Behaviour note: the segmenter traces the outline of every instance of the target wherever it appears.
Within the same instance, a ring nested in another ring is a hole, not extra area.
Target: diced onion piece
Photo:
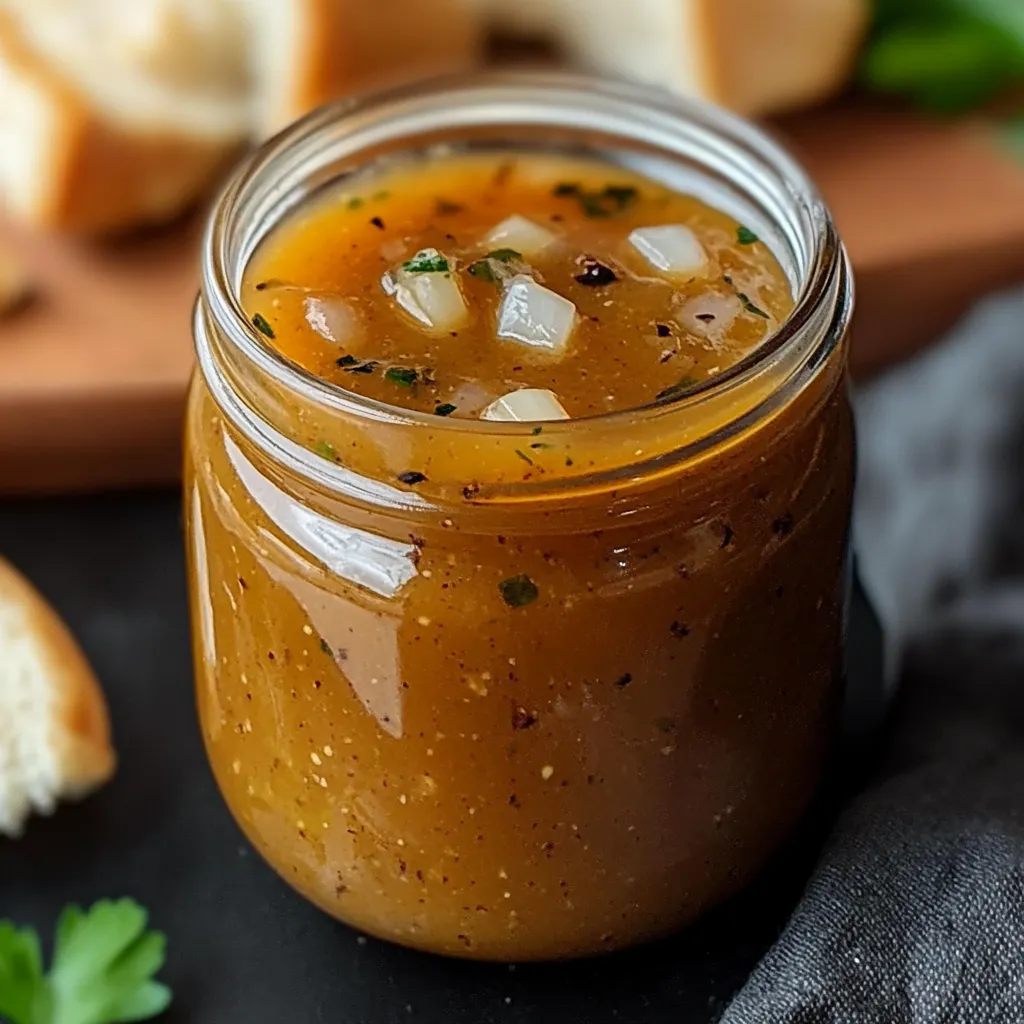
[[[537,256],[556,240],[557,236],[546,228],[516,213],[499,224],[487,235],[486,243],[492,249],[509,248],[517,251],[527,257]]]
[[[406,312],[430,333],[443,334],[464,326],[468,319],[468,309],[456,276],[448,265],[450,269],[434,271],[407,271],[404,265],[396,270],[385,273],[381,282],[384,290]],[[411,262],[427,263],[446,259],[436,249],[426,249],[417,254]]]
[[[686,300],[675,312],[674,318],[682,327],[696,334],[712,338],[716,338],[726,332],[742,311],[741,302],[736,295],[710,292]]]
[[[529,276],[519,274],[507,283],[498,314],[498,337],[557,352],[565,349],[576,323],[576,307],[571,301],[539,284]]]
[[[481,413],[481,419],[505,422],[531,422],[569,419],[569,415],[552,392],[544,389],[523,389],[506,394],[492,403]]]
[[[360,327],[357,315],[350,303],[338,296],[321,297],[309,296],[304,300],[305,318],[310,327],[323,338],[338,345],[349,346],[360,334]]]
[[[672,276],[698,277],[706,275],[709,265],[708,256],[702,244],[691,229],[682,224],[637,228],[629,236],[630,243],[655,269]]]

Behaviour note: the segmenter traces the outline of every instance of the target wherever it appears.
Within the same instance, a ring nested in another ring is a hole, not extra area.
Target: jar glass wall
[[[640,89],[569,78],[497,75],[401,90],[313,115],[243,165],[213,215],[204,255],[204,286],[194,321],[199,362],[187,413],[186,492],[199,710],[209,757],[225,799],[251,841],[287,880],[326,911],[370,933],[438,953],[511,960],[574,956],[618,948],[673,930],[744,884],[791,831],[814,792],[838,716],[853,448],[845,365],[852,288],[847,263],[826,210],[797,166],[757,131],[723,113]],[[554,149],[629,164],[737,215],[771,245],[793,284],[797,309],[776,335],[745,360],[683,398],[642,409],[544,427],[544,443],[564,455],[557,473],[522,474],[521,456],[536,439],[531,425],[449,420],[393,408],[341,391],[282,359],[250,328],[237,300],[241,274],[260,239],[315,191],[376,161],[440,145],[459,148]],[[412,494],[390,483],[411,466],[425,469],[429,483]],[[536,599],[510,602],[508,585],[523,577],[536,587]],[[339,462],[317,457],[317,441],[329,435]]]

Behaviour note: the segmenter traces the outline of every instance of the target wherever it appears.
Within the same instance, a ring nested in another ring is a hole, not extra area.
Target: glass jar
[[[194,320],[198,362],[187,417],[186,495],[199,712],[208,755],[224,797],[248,837],[283,878],[327,912],[371,934],[429,951],[477,958],[519,960],[577,956],[619,948],[674,930],[745,884],[794,827],[814,793],[838,717],[854,437],[846,389],[846,339],[852,296],[848,263],[827,211],[801,170],[764,135],[728,114],[640,88],[565,77],[497,74],[409,88],[320,111],[268,144],[240,168],[213,214],[203,253],[203,289]],[[279,356],[249,324],[237,299],[242,271],[261,238],[316,190],[391,154],[423,151],[438,145],[460,148],[554,148],[635,166],[730,212],[772,246],[799,296],[793,316],[758,351],[690,396],[647,408],[545,426],[542,443],[531,425],[444,419],[385,406],[327,385]],[[521,474],[532,444],[564,453],[557,473]],[[390,483],[413,467],[428,478],[413,494]],[[537,585],[535,601],[516,600],[520,576]],[[327,437],[338,461],[316,454]]]

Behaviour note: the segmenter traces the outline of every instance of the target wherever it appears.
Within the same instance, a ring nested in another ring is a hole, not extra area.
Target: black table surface
[[[151,909],[151,923],[168,935],[168,962],[160,977],[174,988],[175,1002],[162,1021],[198,1024],[343,1022],[347,1024],[532,1022],[647,1024],[714,1021],[775,937],[795,903],[825,834],[834,801],[829,800],[751,891],[676,938],[634,951],[588,962],[516,966],[463,963],[419,954],[363,937],[321,914],[293,893],[251,850],[222,804],[206,764],[194,713],[179,497],[166,493],[0,502],[0,550],[34,582],[67,620],[93,664],[108,694],[120,764],[116,779],[94,798],[33,823],[20,842],[0,841],[0,916],[35,926],[48,936],[63,904],[130,895]],[[852,641],[855,673],[877,670],[877,644],[857,623],[856,606]]]

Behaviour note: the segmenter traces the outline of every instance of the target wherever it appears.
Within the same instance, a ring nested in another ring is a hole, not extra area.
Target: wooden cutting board
[[[179,475],[181,418],[191,364],[190,312],[196,289],[199,219],[166,231],[102,246],[28,235],[0,222],[0,241],[11,241],[24,256],[38,284],[39,300],[11,319],[0,323],[0,492],[47,492],[173,482]],[[935,122],[883,107],[845,105],[786,120],[771,126],[807,165],[831,204],[853,259],[858,281],[858,306],[853,345],[854,370],[861,375],[872,373],[934,340],[986,291],[1024,280],[1024,162],[1004,145],[998,130],[984,121]]]

